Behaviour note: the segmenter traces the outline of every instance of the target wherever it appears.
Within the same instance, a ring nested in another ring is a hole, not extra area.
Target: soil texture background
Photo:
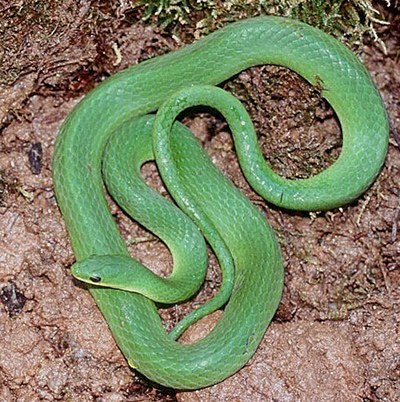
[[[86,93],[108,76],[133,64],[180,47],[191,39],[187,32],[179,38],[143,22],[133,13],[128,13],[124,1],[70,1],[1,3],[0,84],[0,401],[53,401],[104,402],[141,401],[400,401],[400,191],[400,159],[399,146],[392,135],[386,162],[376,182],[360,199],[350,205],[323,213],[298,213],[281,210],[267,203],[252,191],[240,172],[228,126],[218,115],[198,113],[184,120],[225,175],[257,205],[276,231],[285,260],[285,285],[281,305],[256,354],[243,370],[220,384],[197,392],[178,392],[157,386],[130,368],[114,342],[107,326],[85,286],[72,278],[70,270],[74,257],[52,187],[51,160],[56,134],[65,117]],[[265,157],[277,172],[289,178],[309,177],[332,163],[340,153],[341,137],[334,113],[314,89],[295,74],[281,67],[263,66],[246,70],[223,85],[244,102],[253,119]],[[376,28],[387,49],[386,55],[379,44],[371,42],[364,46],[361,56],[383,96],[393,128],[400,132],[400,8],[383,9],[389,25]],[[170,272],[172,261],[167,249],[147,231],[127,218],[110,199],[110,208],[133,255],[161,275]],[[167,329],[191,309],[213,296],[220,283],[218,264],[210,251],[210,267],[205,284],[196,296],[188,302],[161,311]],[[195,325],[185,335],[186,340],[196,339],[212,327],[221,312],[216,312]],[[142,168],[145,179],[163,194],[167,194],[152,163]]]

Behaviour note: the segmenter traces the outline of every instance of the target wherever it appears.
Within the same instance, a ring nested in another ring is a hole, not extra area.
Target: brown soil
[[[180,46],[172,37],[159,29],[143,26],[134,14],[127,14],[122,1],[118,7],[111,2],[68,1],[48,2],[30,1],[1,5],[0,138],[0,245],[0,401],[7,401],[252,401],[400,401],[400,296],[400,201],[399,194],[400,155],[398,145],[391,139],[386,163],[376,183],[357,202],[326,213],[308,214],[286,212],[267,204],[250,189],[240,172],[227,125],[216,116],[200,114],[186,120],[221,170],[262,210],[274,228],[281,244],[285,262],[285,287],[281,305],[256,354],[244,369],[221,384],[192,393],[178,393],[158,387],[130,369],[113,341],[106,324],[85,287],[72,278],[69,269],[75,258],[52,190],[51,157],[57,131],[65,117],[84,94],[105,77],[132,64]],[[225,85],[242,99],[252,114],[266,158],[277,171],[288,177],[306,177],[321,170],[332,162],[340,152],[340,134],[332,111],[313,89],[297,76],[285,69],[267,66],[247,70]],[[382,94],[392,123],[400,132],[400,18],[397,10],[386,10],[390,27],[380,29],[380,36],[387,46],[388,54],[384,55],[380,47],[372,44],[365,47],[362,57]],[[111,205],[123,233],[131,245],[132,254],[158,272],[165,273],[172,267],[169,253],[160,243]],[[192,302],[161,311],[168,328],[191,308],[213,295],[220,282],[217,262],[211,253],[210,270],[203,288]],[[191,328],[185,339],[194,339],[215,321],[217,312]],[[149,164],[142,170],[150,183],[165,193],[153,165]]]

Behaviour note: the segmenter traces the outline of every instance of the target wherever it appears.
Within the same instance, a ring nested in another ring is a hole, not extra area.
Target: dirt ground
[[[107,76],[132,64],[181,46],[181,41],[158,28],[143,25],[134,14],[126,14],[125,3],[75,1],[13,2],[1,6],[0,75],[0,362],[0,401],[90,401],[107,402],[136,401],[400,401],[400,233],[399,148],[392,136],[385,165],[376,183],[357,202],[329,212],[312,214],[288,212],[267,204],[249,188],[239,169],[228,129],[218,116],[198,114],[186,120],[218,166],[263,212],[275,230],[281,245],[285,262],[285,286],[281,305],[256,354],[243,370],[220,384],[194,393],[178,392],[158,387],[130,368],[114,343],[106,324],[85,287],[72,278],[69,268],[75,259],[52,189],[51,162],[54,140],[62,121],[86,92]],[[283,68],[266,66],[247,70],[224,86],[244,101],[254,120],[266,158],[278,172],[290,178],[306,177],[321,170],[332,162],[340,152],[340,132],[331,109],[312,88],[296,75]],[[394,7],[384,11],[390,26],[376,28],[387,49],[387,55],[374,42],[366,45],[361,56],[380,90],[393,126],[400,132],[400,11]],[[132,254],[157,272],[166,273],[171,267],[171,259],[165,247],[142,228],[132,222],[110,201],[112,211],[130,247]],[[199,294],[192,301],[161,311],[167,328],[188,311],[214,294],[220,282],[217,262],[210,252],[210,270]],[[193,340],[206,331],[218,317],[218,312],[192,327],[185,336]],[[165,193],[154,166],[150,163],[142,170],[149,183]]]

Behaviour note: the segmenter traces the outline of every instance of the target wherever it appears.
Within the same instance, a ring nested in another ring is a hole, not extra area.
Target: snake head
[[[102,274],[104,270],[103,267],[104,263],[102,262],[103,258],[98,256],[94,257],[90,257],[81,261],[75,263],[71,268],[72,273],[74,277],[86,283],[98,285],[102,286],[102,278],[103,278]]]
[[[128,256],[118,255],[104,255],[100,256],[93,256],[77,262],[70,268],[74,277],[86,283],[93,285],[112,288],[122,290],[137,292],[134,281],[135,276],[135,266],[139,264]]]
[[[78,279],[83,282],[99,286],[116,288],[120,288],[121,274],[126,268],[128,257],[122,256],[105,255],[101,256],[92,256],[76,263],[71,268],[72,274]]]

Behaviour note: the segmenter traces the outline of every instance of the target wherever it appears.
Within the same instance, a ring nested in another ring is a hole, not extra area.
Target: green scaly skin
[[[102,187],[101,168],[103,151],[111,134],[128,123],[150,126],[141,116],[156,110],[177,91],[198,84],[216,85],[248,67],[265,63],[285,66],[297,72],[313,85],[323,86],[322,94],[336,111],[343,133],[343,147],[339,159],[321,174],[306,180],[290,181],[277,176],[263,161],[251,130],[243,135],[249,142],[243,142],[236,128],[232,127],[236,147],[243,171],[253,188],[269,201],[285,208],[304,210],[328,209],[347,203],[359,196],[375,179],[384,161],[388,140],[388,122],[381,99],[366,69],[350,51],[331,37],[300,22],[276,17],[260,17],[232,24],[200,41],[183,49],[134,66],[111,77],[88,94],[70,115],[62,126],[56,142],[53,164],[56,195],[67,226],[77,261],[82,262],[93,256],[127,256],[128,252],[108,210]],[[254,353],[279,303],[283,279],[282,263],[278,244],[268,224],[244,196],[216,171],[207,157],[186,131],[168,133],[177,112],[192,102],[180,93],[167,104],[173,108],[170,113],[163,107],[154,124],[154,151],[159,169],[177,203],[195,220],[216,252],[228,266],[233,261],[235,273],[232,294],[219,322],[209,335],[194,344],[182,344],[173,340],[179,333],[169,337],[163,328],[154,303],[140,294],[104,287],[88,285],[118,344],[130,364],[152,380],[169,387],[184,389],[196,389],[219,382],[240,369]],[[230,124],[237,116],[239,122],[247,117],[240,112],[221,110]],[[186,257],[187,266],[192,264],[191,258]],[[203,87],[199,100],[207,90]]]

